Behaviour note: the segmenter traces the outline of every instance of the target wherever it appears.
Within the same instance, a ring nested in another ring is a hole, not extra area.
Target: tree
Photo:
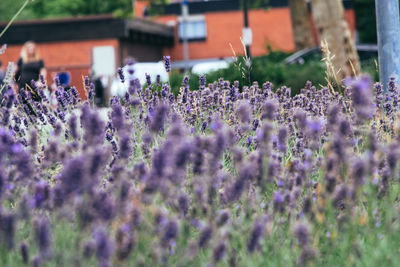
[[[296,50],[302,50],[300,49],[310,48],[314,46],[314,41],[312,33],[309,15],[307,4],[305,0],[289,0],[289,6],[291,14],[293,32]]]
[[[25,0],[0,0],[0,21],[4,22],[8,22],[15,14],[22,5],[24,4]],[[20,20],[23,19],[30,19],[34,17],[33,11],[27,8],[33,3],[29,3],[28,7],[24,9],[21,14],[16,18]]]
[[[18,18],[20,20],[46,18],[64,17],[82,15],[105,14],[109,14],[111,13],[118,17],[131,17],[133,14],[132,0],[35,0],[29,4]],[[25,0],[0,0],[0,20],[6,21],[12,17]]]
[[[346,20],[344,14],[344,8],[341,0],[311,0],[312,4],[312,11],[314,19],[319,36],[320,41],[326,41],[330,51],[333,56],[331,62],[335,70],[338,71],[337,78],[341,80],[348,76],[352,76],[360,72],[360,64],[354,41],[352,37]]]
[[[54,0],[50,1],[48,0],[49,5],[50,9],[48,13],[52,12],[51,10],[57,9],[61,15],[64,11],[68,12],[68,15],[73,15],[77,14],[82,15],[101,14],[112,13],[119,17],[129,17],[133,15],[133,8],[131,0],[60,0]],[[50,5],[51,1],[51,7]]]
[[[249,7],[252,8],[265,8],[269,7],[268,4],[269,4],[269,0],[247,0],[248,4]]]

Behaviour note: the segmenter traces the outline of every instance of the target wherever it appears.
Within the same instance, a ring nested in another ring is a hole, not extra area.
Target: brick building
[[[244,25],[243,13],[240,6],[240,0],[222,0],[196,1],[188,1],[189,15],[187,23],[190,34],[187,37],[189,41],[189,51],[190,65],[203,61],[211,61],[223,58],[231,58],[233,54],[230,43],[237,54],[243,54],[243,46],[240,39]],[[249,10],[249,25],[252,30],[252,41],[251,50],[252,56],[259,56],[267,54],[267,45],[275,50],[280,50],[290,52],[294,51],[295,47],[292,28],[290,12],[287,0],[270,0],[268,5],[262,8]],[[164,48],[164,54],[171,55],[175,66],[180,66],[183,59],[181,3],[176,1],[168,5],[158,7],[162,14],[151,18],[155,21],[164,23],[175,27],[175,46]],[[350,28],[353,33],[355,32],[355,15],[352,4],[352,1],[344,0],[345,14],[347,20]],[[135,17],[142,17],[146,14],[148,7],[148,2],[144,1],[135,1]],[[316,45],[318,44],[316,31],[314,26],[314,37]],[[311,13],[310,14],[310,20],[313,25]]]
[[[134,1],[135,18],[131,20],[118,19],[110,15],[104,15],[16,22],[10,27],[0,41],[8,45],[6,53],[0,56],[0,60],[6,65],[10,60],[16,62],[19,58],[22,45],[29,40],[36,41],[48,71],[47,81],[52,81],[52,74],[61,71],[69,71],[71,75],[71,84],[76,86],[83,98],[82,75],[87,75],[94,70],[96,74],[105,74],[113,76],[117,67],[123,65],[123,61],[127,56],[131,56],[142,62],[150,62],[159,61],[163,55],[171,55],[173,67],[180,68],[184,67],[183,56],[181,4],[177,1],[165,6],[160,6],[162,15],[146,18],[148,2],[144,1]],[[230,59],[233,55],[230,44],[237,54],[243,54],[243,46],[240,40],[244,23],[243,16],[240,6],[240,0],[211,0],[205,1],[193,0],[188,3],[189,12],[187,38],[189,42],[189,51],[190,65],[204,61],[215,61],[223,58]],[[249,24],[253,32],[253,41],[251,47],[252,56],[266,55],[268,45],[273,49],[291,52],[295,49],[289,8],[286,0],[270,0],[269,5],[263,8],[249,10]],[[350,0],[344,0],[346,11],[345,15],[352,32],[355,32],[355,14]],[[5,27],[6,23],[0,23],[0,31]],[[318,44],[314,29],[314,38]]]
[[[6,43],[8,47],[6,51],[0,58],[4,65],[11,61],[16,62],[20,56],[21,47],[26,41],[31,40],[37,43],[41,55],[45,63],[48,75],[47,81],[51,83],[53,74],[59,71],[68,71],[71,75],[71,84],[76,86],[81,96],[84,97],[82,82],[82,75],[89,75],[91,71],[97,70],[97,74],[114,75],[117,67],[122,65],[124,59],[128,56],[134,57],[139,61],[145,62],[152,61],[158,61],[162,59],[163,49],[174,44],[174,33],[171,27],[145,19],[136,18],[132,20],[117,19],[110,15],[99,15],[74,18],[37,20],[33,21],[22,21],[14,23],[1,39],[1,43]],[[7,24],[0,22],[0,31]]]

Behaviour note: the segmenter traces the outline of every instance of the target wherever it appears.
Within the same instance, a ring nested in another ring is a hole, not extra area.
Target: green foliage
[[[354,0],[354,7],[356,15],[357,27],[358,38],[360,43],[376,43],[377,41],[376,19],[375,8],[375,0]]]
[[[212,72],[206,75],[207,83],[213,81],[223,78],[232,82],[236,80],[240,82],[241,86],[250,84],[255,81],[259,83],[260,86],[267,81],[272,82],[275,88],[284,85],[289,86],[292,90],[292,94],[297,94],[307,81],[311,80],[313,84],[319,87],[319,84],[325,84],[325,78],[324,65],[318,61],[309,62],[303,65],[298,65],[294,64],[288,66],[284,65],[283,61],[289,54],[282,52],[270,52],[267,56],[257,57],[252,60],[252,64],[250,78],[250,83],[248,77],[248,70],[245,65],[243,58],[239,58],[237,63],[230,64],[228,68]],[[170,81],[171,87],[176,91],[173,93],[178,93],[176,89],[182,84],[183,75],[175,72],[170,76]],[[199,87],[199,76],[191,73],[189,83],[191,89],[194,90]]]
[[[247,0],[248,2],[248,6],[251,8],[263,8],[268,7],[269,1],[270,0]]]
[[[5,22],[7,22],[11,20],[11,19],[17,12],[23,4],[24,4],[25,0],[1,0],[0,3],[0,21]],[[34,3],[30,3],[27,8],[25,8],[17,18],[18,19],[20,20],[33,18],[34,16],[32,9],[28,7]]]
[[[132,16],[132,0],[35,0],[27,6],[27,7],[19,17],[18,20],[41,18],[50,18],[72,16],[83,15],[106,14],[112,13],[117,17],[122,17],[124,18]],[[0,3],[0,20],[7,20],[12,17],[12,16],[25,0],[2,0]]]
[[[301,65],[297,64],[285,65],[282,61],[291,54],[279,51],[270,51],[269,55],[253,58],[250,73],[250,81],[249,83],[248,69],[246,68],[244,58],[238,58],[238,61],[229,65],[228,69],[223,69],[206,74],[206,84],[216,81],[220,78],[232,82],[236,80],[239,81],[241,86],[249,85],[256,81],[260,86],[267,81],[271,82],[276,88],[284,85],[291,88],[292,95],[298,94],[308,80],[310,81],[318,88],[326,85],[326,80],[325,67],[324,63],[319,60],[317,55],[314,59],[307,60],[306,63]],[[376,63],[376,59],[372,59],[361,62],[362,71],[370,74],[374,81],[379,81],[379,72]],[[174,70],[170,77],[170,82],[173,93],[177,95],[183,79],[184,75]],[[199,76],[189,72],[189,85],[192,91],[199,89]]]

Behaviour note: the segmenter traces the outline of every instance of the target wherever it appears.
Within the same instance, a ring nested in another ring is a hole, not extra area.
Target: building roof
[[[15,22],[7,31],[1,39],[1,43],[14,44],[20,44],[24,43],[28,40],[32,40],[39,43],[44,42],[67,41],[76,40],[105,39],[114,38],[152,44],[167,45],[173,45],[174,41],[174,29],[172,27],[143,18],[136,18],[129,20],[116,18],[111,15],[97,15],[93,16],[86,16],[65,18],[19,21]],[[0,22],[0,31],[6,26],[6,22]]]
[[[240,0],[196,0],[188,2],[189,14],[199,14],[211,12],[217,12],[237,10],[241,8]],[[181,8],[181,2],[177,2],[166,5],[156,5],[158,10],[160,10],[163,15],[179,15],[182,13]],[[288,7],[288,0],[269,0],[268,3],[263,6],[263,8],[271,8]],[[344,7],[347,9],[353,7],[353,0],[343,0]]]

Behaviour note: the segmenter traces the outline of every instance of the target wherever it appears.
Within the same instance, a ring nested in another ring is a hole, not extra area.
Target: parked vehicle
[[[228,62],[224,60],[220,60],[218,61],[208,62],[198,63],[193,66],[191,72],[198,75],[201,75],[209,73],[213,71],[218,71],[216,70],[224,69],[229,67],[229,62]]]
[[[287,65],[294,64],[303,64],[310,61],[322,60],[323,56],[320,47],[312,47],[314,48],[304,49],[299,51],[286,58],[283,62]],[[378,49],[377,45],[373,44],[361,44],[355,45],[361,62],[364,62],[378,57]]]
[[[110,96],[117,96],[122,97],[125,93],[129,85],[129,81],[135,78],[139,79],[141,85],[146,84],[146,74],[150,75],[152,83],[156,80],[156,76],[160,74],[160,82],[168,82],[169,78],[168,74],[165,69],[163,61],[158,62],[145,62],[135,63],[133,66],[134,72],[132,76],[128,72],[128,66],[123,66],[123,72],[125,77],[125,81],[123,84],[117,74],[111,85],[110,92]]]

